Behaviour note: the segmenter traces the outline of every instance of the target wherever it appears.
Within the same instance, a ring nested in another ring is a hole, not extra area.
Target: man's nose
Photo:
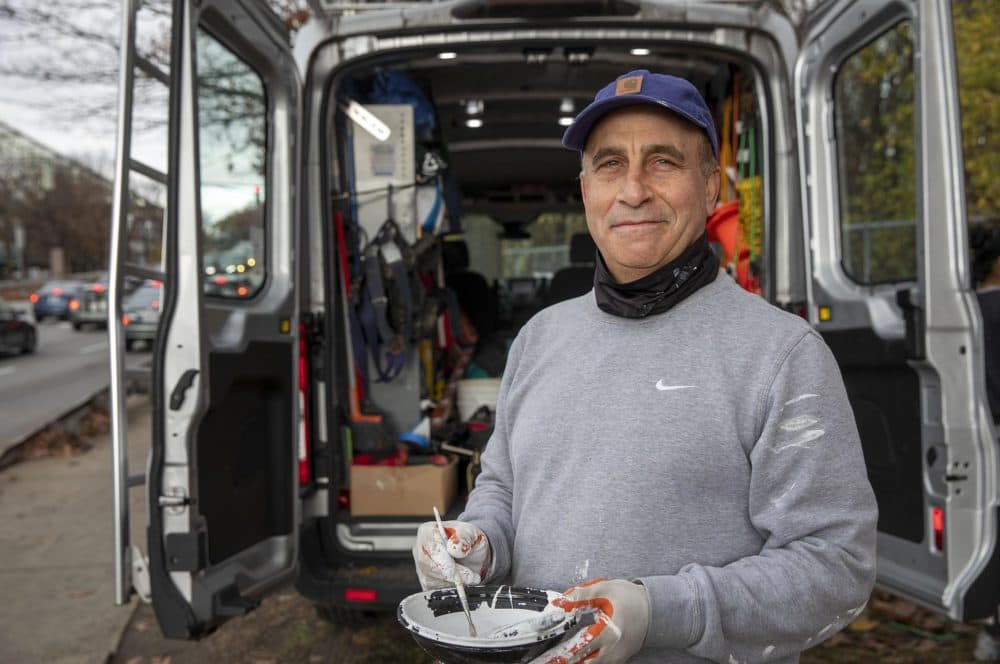
[[[618,194],[618,200],[625,205],[632,207],[638,207],[648,201],[651,195],[640,168],[630,168],[626,175]]]

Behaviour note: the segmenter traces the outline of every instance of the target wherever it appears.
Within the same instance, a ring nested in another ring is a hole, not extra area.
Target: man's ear
[[[706,208],[710,213],[715,209],[719,194],[721,185],[721,173],[720,169],[717,165],[708,176],[706,182]]]
[[[584,171],[583,173],[582,169],[578,176],[580,184],[581,194],[582,199],[586,200],[586,184],[584,176]]]

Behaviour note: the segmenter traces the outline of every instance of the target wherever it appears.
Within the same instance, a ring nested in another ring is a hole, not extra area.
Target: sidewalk
[[[110,433],[93,438],[93,450],[72,458],[48,458],[23,462],[0,473],[0,582],[4,601],[0,606],[0,663],[103,663],[113,651],[134,610],[137,599],[127,606],[114,605],[113,550],[113,496]],[[132,397],[129,402],[129,463],[132,474],[143,472],[150,438],[150,408],[147,399]],[[132,540],[144,550],[146,518],[143,489],[139,488],[130,491]]]

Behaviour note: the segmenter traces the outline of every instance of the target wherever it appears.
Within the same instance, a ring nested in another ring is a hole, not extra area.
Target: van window
[[[570,265],[569,246],[573,234],[588,233],[585,216],[582,211],[565,213],[559,212],[542,213],[531,223],[510,222],[502,223],[482,214],[468,214],[463,219],[464,232],[463,237],[467,244],[470,257],[470,265],[490,281],[527,278],[548,279],[558,270]]]
[[[534,277],[551,278],[554,273],[570,264],[569,248],[571,238],[575,233],[588,233],[584,213],[544,213],[526,228],[531,238],[504,238],[501,242],[503,276],[507,278]]]
[[[849,278],[863,284],[914,280],[916,276],[916,176],[914,48],[910,22],[901,22],[847,58],[834,81],[834,105],[838,152],[841,263]]]
[[[196,42],[197,60],[201,230],[203,251],[203,289],[206,295],[229,298],[249,298],[262,286],[265,276],[264,231],[266,124],[267,103],[262,78],[246,63],[204,30],[199,29]]]
[[[965,195],[966,210],[970,228],[977,229],[1000,226],[1000,178],[996,177],[1000,169],[1000,61],[1000,38],[994,26],[995,3],[974,0],[952,3],[953,23],[956,51],[963,140]]]

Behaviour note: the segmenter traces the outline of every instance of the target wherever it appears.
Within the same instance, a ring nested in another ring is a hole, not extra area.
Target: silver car
[[[160,318],[160,304],[162,300],[162,284],[157,281],[147,281],[124,300],[122,321],[125,332],[125,344],[127,350],[134,350],[137,344],[143,345],[148,349],[152,348]]]

